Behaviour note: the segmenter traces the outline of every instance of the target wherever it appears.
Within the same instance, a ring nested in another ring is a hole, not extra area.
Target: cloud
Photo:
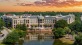
[[[49,6],[62,7],[68,7],[72,6],[70,7],[75,6],[81,6],[82,5],[82,1],[69,0],[44,0],[40,1],[35,1],[35,2],[30,4],[28,3],[17,3],[17,5],[24,6]]]
[[[33,5],[33,4],[21,3],[17,3],[17,5],[22,6],[29,6]]]
[[[21,0],[0,0],[0,2],[19,2]]]

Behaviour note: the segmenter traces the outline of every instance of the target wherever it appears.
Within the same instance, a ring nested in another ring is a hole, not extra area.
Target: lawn
[[[1,44],[0,42],[0,45],[4,45],[6,44]]]
[[[58,39],[60,40],[64,43],[73,44],[75,42],[73,40],[69,39],[63,37],[63,38]]]
[[[55,40],[53,44],[54,45],[71,45],[73,44],[69,44],[61,41],[62,40],[56,39]]]

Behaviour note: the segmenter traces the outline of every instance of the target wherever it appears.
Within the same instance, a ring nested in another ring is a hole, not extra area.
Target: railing
[[[27,30],[28,33],[39,34],[52,34],[52,30],[51,29],[49,30],[50,29],[46,30],[42,29],[43,30],[38,30],[34,29],[36,30]]]
[[[33,40],[44,39],[53,39],[53,36],[55,35],[28,35],[26,36],[28,40]]]

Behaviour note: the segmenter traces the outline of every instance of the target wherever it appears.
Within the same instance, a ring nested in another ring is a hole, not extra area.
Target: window
[[[17,21],[16,19],[16,23],[17,25]]]
[[[29,24],[29,19],[28,22]]]
[[[26,20],[26,23],[28,23],[28,20]]]
[[[14,19],[14,23],[15,25],[15,21]]]

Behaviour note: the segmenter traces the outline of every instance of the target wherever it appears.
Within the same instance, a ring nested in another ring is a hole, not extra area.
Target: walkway
[[[0,37],[0,41],[2,41],[5,37],[6,39],[7,35],[12,31],[10,30],[6,28],[1,31],[3,35],[4,33],[4,36],[2,37]]]

